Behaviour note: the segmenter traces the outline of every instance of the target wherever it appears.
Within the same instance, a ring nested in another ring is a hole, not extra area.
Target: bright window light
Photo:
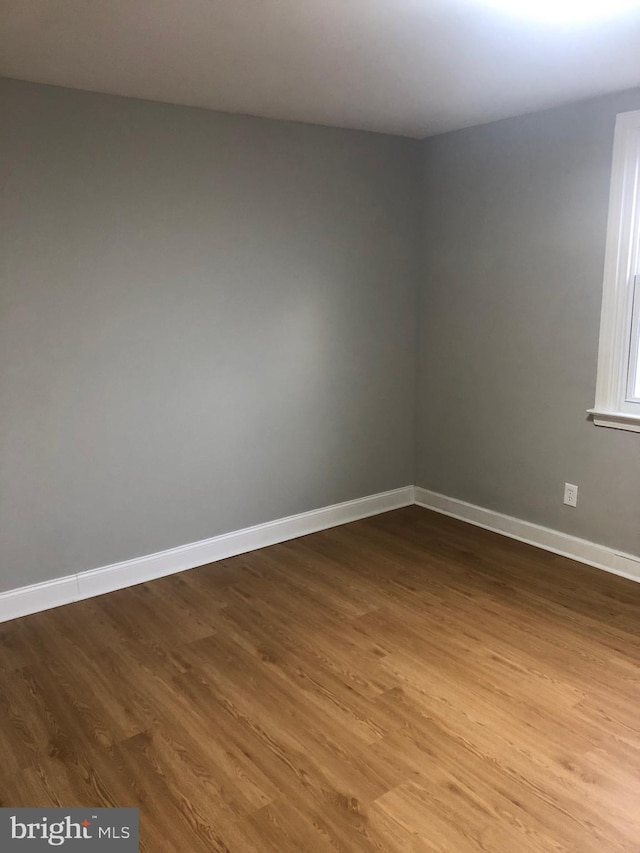
[[[596,425],[640,432],[640,110],[618,114],[616,121],[614,140],[609,211],[607,234],[595,406],[590,412]]]
[[[503,10],[515,16],[546,22],[575,23],[616,17],[634,9],[640,9],[640,0],[484,0],[485,4]]]

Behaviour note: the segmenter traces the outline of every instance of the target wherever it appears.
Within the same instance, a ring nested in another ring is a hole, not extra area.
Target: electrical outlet
[[[564,504],[573,507],[577,507],[578,486],[573,484],[565,483],[564,494]]]

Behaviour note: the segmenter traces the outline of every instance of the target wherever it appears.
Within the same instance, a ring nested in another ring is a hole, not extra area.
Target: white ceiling
[[[537,22],[508,15],[477,0],[0,0],[0,75],[65,86],[242,113],[421,137],[640,84],[640,10],[593,24],[572,25]]]

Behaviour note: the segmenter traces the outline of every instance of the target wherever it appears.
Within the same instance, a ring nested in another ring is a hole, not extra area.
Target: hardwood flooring
[[[139,806],[142,850],[151,853],[334,851],[444,851],[448,853],[554,851],[640,851],[640,586],[414,506],[153,582],[0,625],[0,806]]]

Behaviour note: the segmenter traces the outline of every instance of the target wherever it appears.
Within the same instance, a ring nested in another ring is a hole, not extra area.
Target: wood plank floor
[[[160,580],[0,625],[0,806],[138,806],[141,819],[141,849],[149,853],[355,851],[520,851],[640,852],[640,586],[414,506]]]

